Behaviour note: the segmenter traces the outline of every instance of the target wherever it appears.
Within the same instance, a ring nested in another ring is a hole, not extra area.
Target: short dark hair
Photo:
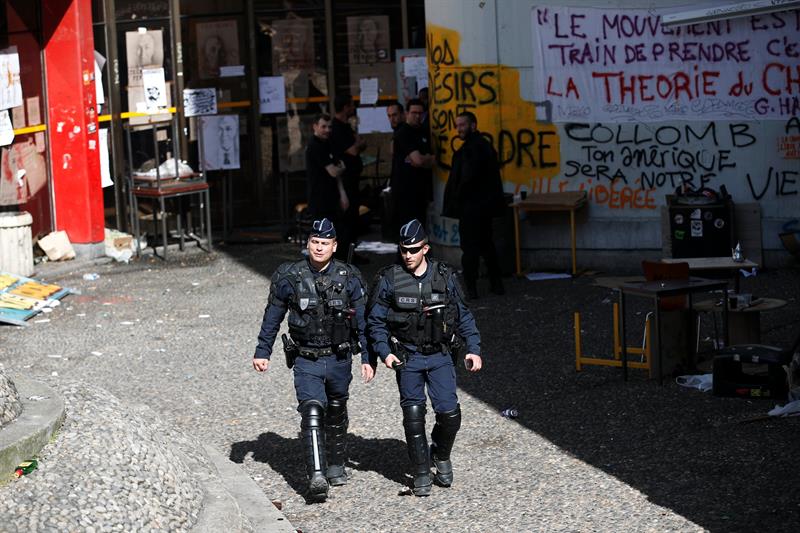
[[[329,114],[325,113],[318,113],[314,118],[313,124],[317,124],[321,121],[319,120],[331,121],[331,117]]]
[[[413,98],[407,101],[407,109],[411,110],[409,109],[413,106],[416,105],[422,107],[424,111],[426,109],[425,104],[418,98]]]
[[[337,94],[334,99],[334,112],[338,113],[344,110],[345,107],[353,102],[353,97],[349,94]]]
[[[462,111],[462,112],[458,114],[456,118],[462,117],[467,119],[470,124],[477,126],[477,119],[476,117],[472,112],[468,111]]]
[[[396,107],[397,107],[400,113],[404,112],[404,105],[397,101],[393,101],[387,105],[387,108]]]
[[[422,95],[423,93],[428,94],[429,94],[429,90],[428,87],[422,87],[418,92],[418,96]]]

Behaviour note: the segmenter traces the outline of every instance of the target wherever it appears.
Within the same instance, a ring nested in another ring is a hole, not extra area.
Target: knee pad
[[[347,404],[347,400],[330,400],[327,408],[325,412],[325,422],[327,426],[336,426],[346,424],[348,419]]]
[[[436,413],[436,424],[440,426],[447,433],[455,433],[460,429],[461,423],[461,414],[460,405],[457,405],[456,408],[450,411],[440,413]]]
[[[425,404],[420,404],[403,407],[403,423],[406,433],[416,434],[423,433],[424,435],[425,427],[425,416],[427,412]]]
[[[325,410],[320,402],[316,400],[306,400],[300,403],[300,411],[302,419],[301,424],[301,429],[319,429],[323,427],[323,421],[325,414]]]

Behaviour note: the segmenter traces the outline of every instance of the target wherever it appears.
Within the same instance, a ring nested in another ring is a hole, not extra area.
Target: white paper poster
[[[29,97],[25,99],[26,101],[28,120],[28,125],[33,126],[38,125],[42,123],[41,115],[40,110],[40,96],[35,96],[33,97]]]
[[[393,131],[390,124],[387,116],[386,107],[357,107],[358,127],[358,134],[381,132],[388,133]]]
[[[286,107],[285,82],[283,76],[274,76],[270,77],[259,77],[259,91],[260,113],[286,113]]]
[[[128,71],[128,86],[142,86],[142,69],[159,67],[163,66],[164,56],[163,34],[161,30],[150,30],[146,31],[136,31],[126,32],[126,55]]]
[[[109,128],[100,128],[98,131],[99,153],[100,159],[101,181],[101,187],[103,188],[114,185],[111,176],[108,137]]]
[[[11,119],[15,129],[18,129],[26,127],[25,111],[24,106],[18,106],[10,109],[11,115]]]
[[[239,146],[239,115],[217,115],[215,116],[206,116],[199,118],[199,125],[202,133],[203,159],[203,169],[208,170],[233,169],[240,169]]]
[[[106,58],[96,50],[94,52],[94,68],[96,101],[98,113],[101,111],[101,106],[105,103],[104,90],[102,80],[102,70],[106,62]]]
[[[151,111],[167,107],[167,102],[166,87],[164,69],[160,67],[158,68],[146,68],[142,69],[142,76],[145,99],[145,105],[147,110]]]
[[[800,71],[800,56],[796,51],[799,12],[795,10],[772,13],[763,17],[752,16],[673,27],[664,26],[662,17],[669,9],[626,9],[550,6],[532,8],[533,63],[535,67],[533,100],[552,104],[552,122],[653,122],[673,120],[785,119],[798,113],[797,76]]]
[[[427,61],[425,56],[413,56],[409,57],[405,57],[403,61],[404,75],[406,77],[415,77],[417,82],[417,91],[428,86],[428,76]]]
[[[0,110],[15,107],[22,105],[22,91],[20,75],[20,69],[19,56],[15,45],[0,51]]]
[[[202,88],[198,89],[184,89],[183,94],[183,101],[184,113],[186,117],[206,115],[215,115],[217,112],[217,107],[216,90],[213,88]]]
[[[359,80],[360,92],[360,104],[365,105],[374,105],[378,100],[378,78],[363,78]]]
[[[14,129],[10,119],[10,116],[8,110],[0,110],[0,146],[6,146],[12,144],[14,137]]]
[[[219,77],[236,77],[245,76],[245,69],[244,65],[232,65],[228,66],[219,66]]]

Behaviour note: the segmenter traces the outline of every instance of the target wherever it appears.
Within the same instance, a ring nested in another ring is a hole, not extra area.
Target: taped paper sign
[[[216,90],[213,88],[202,88],[198,89],[184,89],[183,94],[183,101],[184,113],[186,117],[206,115],[215,115],[217,112],[217,107]]]
[[[16,46],[12,46],[0,51],[0,110],[7,109],[19,106],[23,104],[20,74],[20,64]]]
[[[286,105],[285,82],[283,76],[272,76],[270,77],[259,77],[259,101],[260,113],[264,114],[273,113],[282,113],[286,112]]]

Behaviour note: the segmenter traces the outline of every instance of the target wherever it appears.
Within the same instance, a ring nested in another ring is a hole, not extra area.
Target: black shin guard
[[[306,472],[309,484],[306,495],[310,500],[319,501],[323,500],[327,497],[328,487],[328,482],[326,478],[326,466],[324,421],[325,411],[319,402],[311,400],[302,402],[300,406],[301,419],[301,436],[303,443]]]
[[[325,426],[327,453],[327,477],[331,485],[336,486],[347,484],[347,477],[344,467],[347,459],[346,446],[346,437],[348,425],[347,400],[330,400],[325,414]]]
[[[403,408],[403,422],[406,440],[413,478],[413,493],[417,496],[428,496],[431,490],[430,459],[427,438],[425,431],[425,423],[426,405],[419,405],[407,406]]]
[[[431,454],[433,462],[436,468],[436,472],[434,478],[437,484],[448,487],[452,484],[453,478],[452,465],[450,459],[450,455],[456,436],[461,424],[461,411],[459,405],[454,410],[436,414],[436,422],[431,434]]]

